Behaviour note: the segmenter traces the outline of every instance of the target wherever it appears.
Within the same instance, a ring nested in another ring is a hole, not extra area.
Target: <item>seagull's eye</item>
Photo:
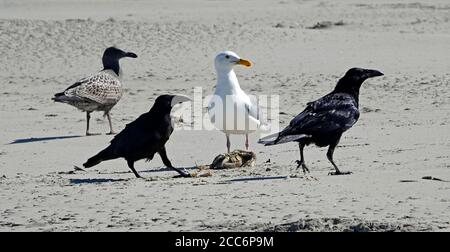
[[[226,55],[225,58],[228,59],[231,57],[228,55]]]

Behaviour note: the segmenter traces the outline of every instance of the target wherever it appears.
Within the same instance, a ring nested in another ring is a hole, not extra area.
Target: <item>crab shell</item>
[[[252,152],[248,151],[240,150],[236,150],[230,153],[221,154],[216,157],[212,163],[210,167],[212,169],[229,169],[241,167],[251,167],[255,165],[256,163],[256,154]]]

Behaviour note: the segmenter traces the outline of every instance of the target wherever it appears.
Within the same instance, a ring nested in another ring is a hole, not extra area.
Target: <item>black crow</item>
[[[190,101],[189,97],[178,95],[161,95],[156,100],[150,111],[142,115],[134,121],[126,125],[125,129],[115,136],[108,147],[89,159],[83,166],[87,168],[94,166],[103,161],[119,158],[124,158],[127,162],[130,169],[132,170],[136,177],[141,178],[134,168],[134,163],[141,159],[152,160],[156,152],[160,155],[164,165],[178,172],[181,176],[186,177],[191,176],[186,172],[173,167],[167,156],[165,145],[173,131],[172,121],[170,115],[173,106],[183,102]]]
[[[120,79],[121,75],[121,70],[119,64],[119,60],[126,57],[137,58],[136,54],[129,52],[125,52],[114,47],[110,47],[105,50],[102,59],[104,69],[96,74],[80,80],[63,91],[63,92],[55,94],[52,99],[56,102],[60,102],[69,104],[85,112],[87,121],[86,135],[92,135],[89,131],[90,114],[94,111],[104,111],[105,115],[108,119],[110,128],[110,134],[114,134],[110,114],[110,110],[118,103],[122,96],[123,90]]]
[[[333,161],[333,153],[343,133],[354,125],[357,121],[360,114],[359,109],[359,91],[362,84],[368,78],[384,75],[380,71],[358,68],[352,68],[339,80],[334,90],[325,96],[315,101],[308,103],[304,111],[297,115],[283,131],[260,139],[259,143],[266,145],[274,145],[294,141],[299,143],[300,155],[300,160],[297,160],[298,168],[301,166],[304,172],[309,171],[305,163],[303,152],[304,147],[312,143],[316,144],[319,148],[329,146],[327,153],[327,158],[335,168],[335,172],[329,173],[333,175],[350,174],[350,172],[341,172]]]

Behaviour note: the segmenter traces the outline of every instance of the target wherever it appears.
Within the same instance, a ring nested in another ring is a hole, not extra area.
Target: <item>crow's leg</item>
[[[128,160],[127,161],[129,167],[132,171],[136,177],[137,178],[141,178],[141,177],[137,172],[134,167],[134,161]]]
[[[352,173],[353,172],[341,172],[338,168],[336,164],[334,163],[333,158],[333,154],[336,147],[339,141],[339,139],[334,143],[330,144],[329,148],[327,152],[327,157],[328,159],[334,167],[335,168],[335,172],[330,172],[329,175],[348,175]]]
[[[227,153],[230,153],[230,149],[231,145],[230,140],[230,135],[228,134],[226,134],[227,144]]]
[[[245,145],[247,152],[249,148],[249,145],[248,134],[245,135],[246,137]]]
[[[296,160],[297,166],[298,164],[297,169],[301,166],[304,173],[309,173],[309,170],[306,165],[304,160],[304,156],[303,152],[305,145],[304,143],[299,142],[300,158],[300,160]]]
[[[116,134],[113,129],[112,124],[111,115],[110,117],[110,112],[108,111],[104,113],[106,114],[109,124],[110,130],[110,132],[106,135],[112,135]]]
[[[161,157],[162,161],[165,166],[174,170],[178,173],[179,173],[181,177],[191,177],[191,176],[188,171],[187,171],[184,169],[182,170],[174,167],[171,163],[167,156],[166,150],[164,146],[159,152],[158,152]]]

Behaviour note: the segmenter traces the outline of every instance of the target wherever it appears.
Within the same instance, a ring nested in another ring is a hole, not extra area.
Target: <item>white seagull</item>
[[[226,134],[227,144],[227,151],[230,152],[230,134],[245,134],[246,138],[245,145],[247,151],[249,146],[248,139],[248,134],[257,130],[261,125],[261,114],[257,105],[256,100],[247,95],[241,88],[233,68],[236,65],[242,65],[249,67],[252,65],[250,61],[239,57],[236,53],[229,51],[225,51],[219,53],[215,58],[215,67],[217,74],[217,80],[215,93],[208,105],[208,110],[211,121],[215,127]]]

